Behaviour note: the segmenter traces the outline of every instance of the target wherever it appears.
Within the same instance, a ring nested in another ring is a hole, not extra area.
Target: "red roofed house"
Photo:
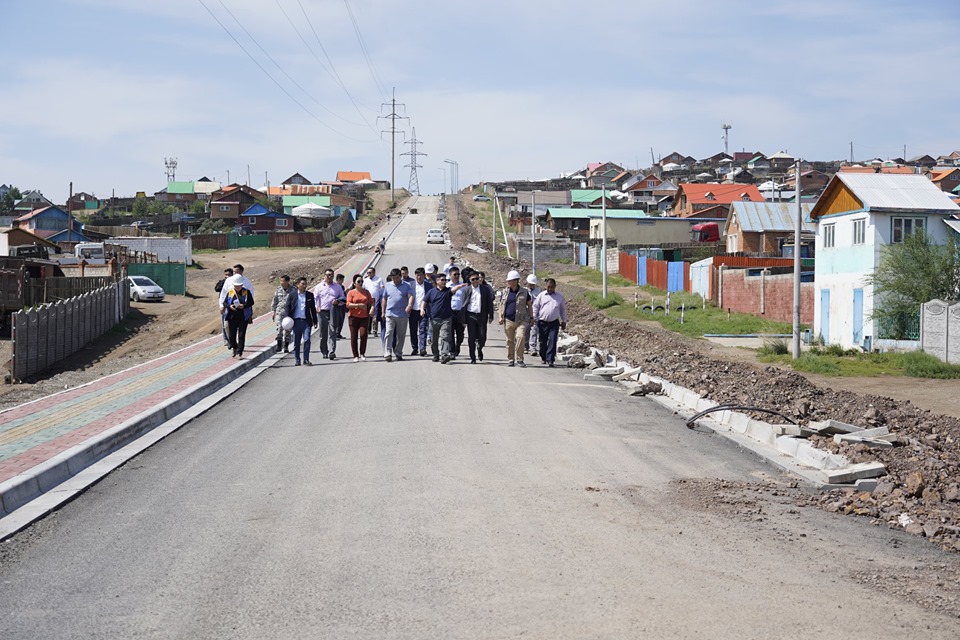
[[[337,173],[336,180],[343,183],[354,183],[363,180],[372,180],[370,172],[344,171],[338,171]]]
[[[211,194],[209,210],[211,219],[226,219],[235,221],[240,217],[241,213],[266,196],[264,193],[245,185],[233,184]]]
[[[737,200],[755,202],[763,202],[765,199],[755,185],[705,183],[707,184],[681,183],[678,188],[674,201],[672,216],[685,218],[696,217],[724,217],[731,203]],[[723,214],[719,216],[721,209]]]
[[[952,193],[960,184],[960,168],[954,168],[930,173],[929,175],[932,182],[945,192]]]

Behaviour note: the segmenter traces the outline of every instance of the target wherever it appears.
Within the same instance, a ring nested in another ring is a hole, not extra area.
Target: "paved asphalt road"
[[[698,492],[699,479],[790,481],[717,437],[685,428],[681,420],[647,399],[627,397],[610,387],[583,383],[576,371],[504,367],[502,333],[494,331],[486,362],[472,367],[461,360],[446,366],[418,358],[388,364],[376,358],[355,365],[340,344],[340,360],[295,369],[289,357],[206,414],[138,457],[56,513],[0,546],[0,638],[613,638],[946,638],[960,635],[959,621],[860,585],[852,575],[908,572],[946,558],[922,540],[758,495],[755,501],[724,508],[711,492]],[[404,219],[381,265],[443,263],[444,251],[423,245],[424,230],[436,222],[423,198],[419,215]]]

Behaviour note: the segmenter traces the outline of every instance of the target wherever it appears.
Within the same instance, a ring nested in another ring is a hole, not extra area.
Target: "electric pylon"
[[[410,163],[403,166],[411,168],[408,190],[413,194],[420,195],[417,173],[417,168],[423,168],[417,162],[417,156],[427,156],[428,154],[418,151],[417,145],[422,143],[416,139],[415,128],[412,128],[411,139],[405,143],[410,145],[411,150],[400,154],[402,156],[411,156]]]

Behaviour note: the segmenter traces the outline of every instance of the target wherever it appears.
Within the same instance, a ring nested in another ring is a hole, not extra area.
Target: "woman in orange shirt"
[[[363,287],[363,275],[357,274],[352,277],[353,287],[347,292],[346,307],[349,317],[350,342],[355,362],[366,361],[365,354],[367,342],[367,331],[369,314],[374,302],[369,292]],[[359,351],[358,348],[358,336],[359,338]]]

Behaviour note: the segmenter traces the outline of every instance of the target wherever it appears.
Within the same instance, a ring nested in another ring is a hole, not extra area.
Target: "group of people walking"
[[[383,280],[374,267],[352,277],[348,290],[344,288],[344,276],[325,269],[321,282],[309,289],[307,278],[299,278],[294,285],[288,275],[283,275],[271,301],[271,315],[277,326],[275,352],[289,352],[292,345],[295,365],[312,365],[310,358],[314,330],[324,359],[337,360],[337,341],[345,339],[342,333],[344,322],[348,324],[350,347],[354,362],[366,361],[368,338],[380,336],[385,361],[402,361],[408,340],[410,356],[429,357],[444,365],[460,357],[465,340],[470,364],[483,362],[488,328],[496,319],[505,329],[508,366],[525,367],[524,354],[539,354],[542,364],[554,366],[558,333],[567,325],[566,304],[553,279],[547,279],[541,292],[536,275],[530,274],[522,287],[520,273],[512,269],[506,276],[506,287],[496,292],[483,273],[466,266],[461,270],[453,257],[442,269],[431,263],[415,269],[412,278],[406,266],[391,269]],[[243,276],[243,266],[235,265],[218,285],[225,340],[236,358],[243,355],[246,325],[252,322],[253,284]]]

